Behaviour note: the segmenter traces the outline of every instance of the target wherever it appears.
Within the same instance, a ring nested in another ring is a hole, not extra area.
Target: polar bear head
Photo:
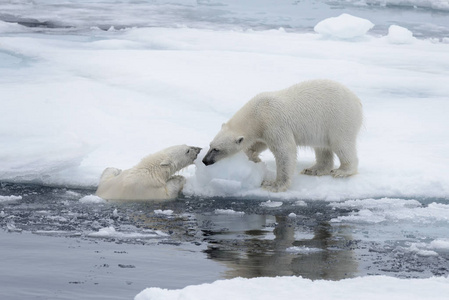
[[[244,149],[244,136],[231,129],[228,124],[223,124],[221,129],[214,139],[210,144],[210,148],[205,156],[202,161],[206,166],[211,165],[220,160],[224,158],[232,155]]]
[[[201,150],[202,148],[185,145],[177,145],[165,149],[159,152],[161,155],[160,167],[168,167],[174,172],[178,171],[184,168],[193,163],[196,158]]]

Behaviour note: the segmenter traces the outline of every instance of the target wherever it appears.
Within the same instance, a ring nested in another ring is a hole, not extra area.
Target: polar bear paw
[[[268,191],[277,193],[278,192],[285,192],[288,188],[288,184],[276,181],[263,181],[262,184],[262,188]]]
[[[177,175],[175,175],[168,180],[166,186],[167,195],[172,198],[176,197],[181,191],[186,181],[186,180],[183,176]]]
[[[301,171],[301,174],[313,176],[322,176],[331,174],[331,170],[325,169],[323,169],[311,167],[312,168],[307,168]]]
[[[343,178],[348,177],[357,173],[351,170],[344,169],[338,168],[340,169],[335,169],[330,172],[331,175],[335,178]]]

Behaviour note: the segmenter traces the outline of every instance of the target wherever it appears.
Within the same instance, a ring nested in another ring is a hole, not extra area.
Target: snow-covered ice
[[[212,294],[216,300],[227,299],[238,299],[242,300],[257,299],[291,299],[299,296],[305,299],[336,299],[355,300],[364,299],[368,300],[385,299],[396,299],[419,300],[431,299],[440,300],[446,299],[449,292],[449,278],[411,279],[400,279],[383,276],[373,276],[371,277],[362,277],[337,281],[318,280],[314,281],[297,277],[258,278],[250,279],[239,278],[194,286],[189,286],[179,290],[169,290],[157,288],[149,288],[136,295],[135,300],[150,300],[194,299],[198,300],[209,299]]]
[[[313,153],[306,149],[299,150],[297,170],[292,186],[287,192],[278,194],[269,193],[258,186],[264,177],[275,176],[274,158],[268,150],[262,154],[263,164],[250,163],[242,154],[207,168],[199,161],[181,172],[187,179],[184,194],[200,196],[257,196],[266,198],[332,200],[375,197],[427,197],[446,198],[449,193],[449,171],[439,166],[448,165],[449,142],[446,113],[449,109],[447,78],[448,44],[419,40],[412,44],[397,45],[380,38],[370,37],[363,41],[349,43],[335,40],[323,40],[316,34],[289,33],[281,30],[257,31],[217,31],[187,28],[137,28],[119,31],[95,32],[93,38],[67,36],[58,40],[53,36],[26,34],[2,37],[1,53],[18,60],[13,67],[1,68],[0,93],[3,99],[15,99],[1,103],[4,115],[0,121],[0,138],[4,146],[0,150],[0,179],[6,181],[41,183],[47,185],[95,188],[103,169],[110,166],[128,169],[144,156],[171,145],[185,143],[205,148],[225,121],[250,98],[262,91],[280,89],[303,80],[326,77],[340,81],[355,91],[363,101],[365,120],[359,142],[360,169],[358,175],[345,179],[299,175],[300,170],[313,164]]]

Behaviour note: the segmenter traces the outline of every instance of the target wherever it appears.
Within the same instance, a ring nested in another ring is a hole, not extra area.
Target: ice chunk
[[[158,215],[162,215],[171,216],[173,214],[173,210],[163,210],[157,209],[159,210],[154,210],[154,213]]]
[[[237,215],[241,216],[245,214],[244,212],[235,211],[231,209],[216,209],[215,212],[215,214],[230,215]]]
[[[195,162],[196,169],[194,177],[189,179],[183,191],[188,194],[197,194],[215,196],[228,196],[236,194],[236,193],[253,189],[260,187],[265,175],[267,171],[265,163],[255,163],[249,160],[247,156],[242,152],[219,161],[212,165],[206,167],[201,161],[207,151],[203,150],[198,157]]]
[[[19,196],[12,195],[8,196],[0,196],[0,202],[12,201],[21,200],[22,198],[22,196]]]
[[[433,241],[429,244],[430,249],[431,248],[437,250],[444,250],[449,251],[449,239],[437,239]]]
[[[283,205],[283,202],[278,202],[269,200],[265,202],[263,202],[259,205],[263,207],[268,207],[272,208],[279,207]]]
[[[297,206],[305,206],[303,207],[307,206],[307,203],[306,202],[302,200],[299,200],[295,202],[294,205]]]
[[[389,43],[394,44],[410,44],[412,43],[417,39],[413,37],[413,33],[411,31],[406,28],[396,25],[391,25],[388,30],[388,32],[387,39]]]
[[[286,249],[286,252],[290,253],[305,254],[313,253],[317,252],[322,251],[321,249],[317,248],[310,248],[303,246],[293,246]]]
[[[94,195],[89,195],[85,196],[80,199],[79,198],[79,202],[84,203],[104,203],[107,201],[102,198]]]
[[[324,20],[318,23],[314,28],[315,32],[316,32],[324,36],[340,39],[351,39],[363,36],[372,28],[374,27],[374,24],[369,20],[357,17],[347,14],[342,14],[337,17],[332,17]]]
[[[169,236],[168,235],[162,232],[158,231],[147,231],[146,233],[130,232],[122,232],[116,231],[116,230],[113,226],[109,226],[109,227],[102,228],[97,232],[95,232],[88,234],[88,237],[103,238],[108,238],[131,239],[154,238]]]

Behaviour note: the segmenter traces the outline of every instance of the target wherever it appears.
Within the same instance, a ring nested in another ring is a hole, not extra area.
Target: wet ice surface
[[[0,224],[2,269],[0,282],[5,283],[2,293],[10,299],[32,295],[56,299],[74,299],[87,294],[91,298],[119,299],[130,298],[145,287],[181,288],[187,285],[209,282],[222,278],[294,275],[312,279],[339,279],[367,275],[382,274],[403,278],[421,278],[449,274],[449,220],[445,204],[437,200],[371,199],[356,201],[331,202],[317,201],[268,201],[259,199],[181,198],[176,201],[159,203],[147,202],[124,203],[104,202],[81,202],[82,197],[90,195],[91,191],[2,183],[0,199]]]

